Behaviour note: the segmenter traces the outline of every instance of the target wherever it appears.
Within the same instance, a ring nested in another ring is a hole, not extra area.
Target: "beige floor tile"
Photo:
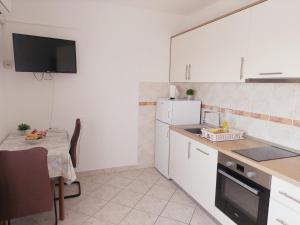
[[[143,194],[138,193],[126,190],[124,190],[122,191],[112,199],[112,202],[116,203],[130,207],[134,207],[138,202],[139,201],[140,201],[143,196]]]
[[[177,188],[176,184],[172,181],[168,179],[164,178],[166,177],[161,177],[156,183],[156,185],[164,186],[164,187],[177,189]]]
[[[91,194],[90,196],[109,201],[110,200],[118,194],[122,189],[111,185],[103,185]]]
[[[135,210],[136,209],[146,212],[156,215],[160,215],[162,211],[168,202],[164,200],[159,199],[151,197],[146,196],[135,206]]]
[[[43,225],[53,225],[55,220],[55,216],[54,211],[50,211],[52,212],[46,212],[37,214],[33,216],[32,217],[34,221],[38,224]],[[30,224],[29,222],[28,225]]]
[[[30,215],[29,217],[25,217],[17,219],[15,219],[11,220],[11,225],[39,225]],[[53,218],[52,224],[54,224],[54,215]]]
[[[93,179],[94,180],[96,176],[85,176],[83,177],[79,177],[78,180],[82,183],[93,183]]]
[[[98,213],[94,215],[95,218],[101,221],[104,221],[109,222],[115,224],[119,224],[126,215],[130,212],[131,208],[117,204],[113,203],[108,203],[105,207],[101,209]]]
[[[151,186],[151,185],[145,182],[136,180],[134,181],[130,184],[130,185],[125,188],[130,191],[139,193],[144,194],[150,190]]]
[[[147,193],[147,197],[148,196],[168,201],[172,196],[175,193],[176,189],[172,187],[168,187],[157,185],[156,185],[151,188],[151,190]]]
[[[81,190],[83,194],[89,195],[96,191],[98,189],[102,186],[101,184],[93,183],[81,183]]]
[[[142,169],[140,170],[131,170],[119,172],[118,175],[119,176],[130,179],[134,179],[138,177],[143,171]]]
[[[137,178],[137,180],[141,180],[146,182],[154,184],[155,183],[163,176],[159,174],[161,173],[158,173],[155,169],[149,168],[147,169],[145,169]]]
[[[167,218],[159,217],[155,224],[156,225],[187,225],[178,221],[172,220]]]
[[[133,180],[126,178],[117,176],[113,178],[107,183],[107,184],[122,188],[128,186],[132,181]]]
[[[170,202],[173,202],[178,203],[192,207],[196,207],[196,204],[194,200],[192,199],[185,193],[182,190],[178,189],[176,191],[170,200]]]
[[[79,204],[79,203],[87,196],[83,194],[82,195],[76,198],[73,198],[65,199],[64,204],[65,202],[65,208],[68,209],[73,209],[71,208]]]
[[[122,225],[153,225],[155,222],[157,218],[157,216],[143,212],[136,210],[132,210],[129,215],[119,224]]]
[[[114,174],[100,174],[96,176],[93,176],[93,179],[91,181],[92,183],[101,184],[106,184],[114,178],[117,176]]]
[[[87,220],[83,225],[115,225],[113,224],[105,221],[101,221],[95,218],[91,218]]]
[[[165,217],[179,221],[189,224],[190,221],[193,215],[195,208],[180,204],[176,203],[169,202],[167,206],[164,210],[161,216]]]
[[[94,198],[87,196],[78,204],[71,208],[72,210],[83,213],[89,216],[92,216],[98,212],[102,208],[107,204],[107,201],[101,199],[95,198]]]
[[[218,225],[218,223],[213,220],[205,211],[198,207],[197,207],[195,211],[190,224],[193,225]]]
[[[85,224],[83,223],[89,219],[89,216],[86,215],[78,212],[73,212],[75,211],[67,210],[69,211],[65,211],[65,220],[63,221],[59,221],[59,225],[80,225]]]

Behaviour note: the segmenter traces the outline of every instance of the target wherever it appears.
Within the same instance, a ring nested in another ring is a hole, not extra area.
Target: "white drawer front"
[[[290,208],[291,208],[300,213],[300,187],[298,187],[285,181],[279,179],[275,177],[272,178],[271,197],[274,199]],[[298,225],[299,223],[300,225],[300,219],[299,221]]]
[[[299,225],[300,223],[300,214],[285,206],[273,199],[271,199],[270,202],[269,212],[268,221],[268,225]]]

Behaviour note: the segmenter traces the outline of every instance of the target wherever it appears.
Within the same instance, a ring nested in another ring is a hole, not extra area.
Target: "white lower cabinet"
[[[189,190],[190,195],[201,205],[209,212],[213,212],[215,205],[215,195],[216,183],[217,165],[217,161],[218,153],[216,150],[202,144],[192,141],[192,145],[191,150],[189,166],[189,173],[188,175],[191,179]]]
[[[217,151],[207,146],[201,144],[174,131],[170,131],[170,177],[182,188],[210,213],[214,214],[216,180],[217,170],[217,158],[218,154]]]
[[[191,140],[188,138],[178,133],[171,130],[170,133],[170,161],[169,166],[170,164],[169,173],[171,179],[172,179],[185,190],[189,189],[191,180],[189,176],[188,177],[189,169],[189,157],[191,149]]]
[[[300,225],[300,188],[294,185],[280,179],[276,177],[272,177],[271,194],[269,209],[268,225]]]
[[[287,207],[284,205],[271,198],[270,203],[268,221],[268,225],[299,225],[300,223],[300,214],[295,211],[291,208]]]

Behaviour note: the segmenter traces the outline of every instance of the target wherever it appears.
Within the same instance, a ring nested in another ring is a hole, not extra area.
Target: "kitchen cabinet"
[[[300,188],[294,185],[280,179],[276,177],[272,177],[271,194],[269,209],[268,225],[298,225],[300,222]]]
[[[270,203],[268,219],[268,225],[299,225],[300,223],[300,214],[293,210],[292,208],[284,206],[275,200],[271,198]]]
[[[191,182],[188,191],[193,198],[200,204],[209,212],[213,212],[215,208],[215,194],[216,184],[217,164],[218,152],[214,149],[200,143],[192,141],[190,158],[189,167],[189,174]]]
[[[243,81],[243,59],[248,43],[248,38],[249,34],[248,27],[251,18],[249,12],[245,10],[209,24],[175,37],[171,41],[171,58],[170,81],[173,82],[238,82]]]
[[[299,42],[300,34],[300,28],[299,24],[300,16],[299,11],[300,5],[300,1],[294,1],[270,0],[249,9],[251,16],[249,50],[245,58],[245,76],[248,78],[290,78],[300,77],[300,67],[299,63],[300,53],[300,46]]]
[[[209,147],[199,143],[176,132],[171,130],[170,135],[170,177],[182,188],[190,195],[209,212],[213,213],[215,206],[215,190],[216,186],[217,164],[217,158],[218,154],[216,150],[212,149]]]
[[[171,179],[172,179],[185,190],[187,191],[191,188],[190,187],[192,181],[189,175],[190,169],[189,170],[190,165],[189,161],[190,157],[191,147],[191,139],[188,138],[178,133],[171,130],[170,133],[170,163],[169,174]]]
[[[194,47],[194,32],[188,32],[186,33],[171,39],[171,56],[170,77],[170,81],[173,82],[191,82],[190,71],[189,72],[191,62],[193,57],[194,57],[193,54],[195,54]]]

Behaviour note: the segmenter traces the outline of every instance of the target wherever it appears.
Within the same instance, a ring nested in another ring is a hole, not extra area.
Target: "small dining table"
[[[51,179],[58,179],[59,197],[59,219],[64,221],[64,183],[71,183],[76,180],[76,174],[72,164],[71,158],[69,152],[70,144],[68,135],[67,131],[63,130],[55,129],[49,129],[45,138],[34,141],[29,141],[25,140],[25,136],[15,133],[10,134],[4,139],[0,145],[0,151],[3,150],[13,151],[30,149],[36,147],[45,147],[48,151],[48,165],[49,175]]]

